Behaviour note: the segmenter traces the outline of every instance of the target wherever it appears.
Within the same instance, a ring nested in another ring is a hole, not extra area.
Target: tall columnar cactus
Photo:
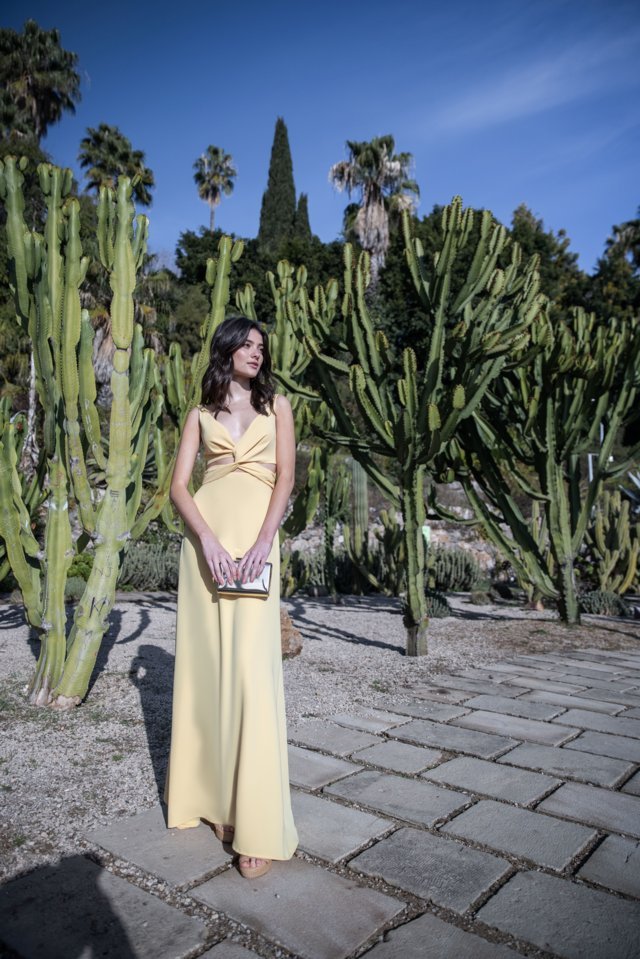
[[[606,491],[596,505],[586,536],[589,556],[593,562],[598,580],[598,586],[601,591],[615,593],[622,596],[633,586],[638,574],[638,558],[640,550],[640,523],[631,523],[629,500],[622,500],[621,493],[617,490],[612,492]]]
[[[477,417],[463,426],[461,458],[465,465],[459,474],[469,498],[492,541],[508,556],[522,579],[529,578],[541,595],[556,599],[562,621],[576,624],[580,618],[574,565],[585,539],[587,527],[605,482],[625,475],[640,453],[640,443],[614,453],[614,445],[626,422],[635,414],[640,393],[640,320],[598,322],[596,316],[575,308],[565,320],[557,320],[552,330],[542,317],[537,320],[532,335],[541,347],[532,362],[510,370],[487,394]],[[544,514],[548,552],[534,535],[513,494],[516,489],[539,501]],[[585,469],[587,453],[592,455],[592,466],[588,476]],[[504,530],[505,521],[512,535]]]
[[[30,232],[23,221],[22,168],[9,156],[0,167],[0,193],[6,205],[9,258],[17,319],[32,339],[38,393],[44,413],[44,453],[47,469],[43,482],[47,513],[43,548],[33,535],[27,503],[32,501],[31,487],[26,492],[18,475],[15,425],[3,416],[0,444],[0,535],[24,599],[27,618],[40,634],[41,652],[29,689],[32,702],[62,707],[79,703],[84,697],[113,603],[120,562],[129,540],[162,510],[167,500],[171,468],[165,470],[147,507],[137,516],[142,499],[142,478],[152,425],[157,426],[162,413],[163,395],[153,351],[144,349],[141,328],[134,325],[133,292],[146,245],[147,219],[138,216],[135,229],[130,180],[121,177],[116,194],[109,190],[100,191],[98,239],[100,256],[112,283],[111,328],[115,349],[111,382],[112,398],[106,455],[100,434],[92,360],[93,332],[87,312],[81,310],[79,292],[87,265],[79,240],[79,203],[69,195],[72,174],[47,165],[39,166],[40,183],[47,207],[45,236]],[[229,260],[241,250],[226,238],[221,242],[219,263],[209,262],[208,277],[213,287],[212,312],[203,325],[204,346],[194,365],[191,406],[207,360],[212,323],[221,321],[228,298]],[[95,557],[85,592],[77,606],[68,641],[64,600],[66,575],[74,553],[92,539]],[[73,544],[69,513],[69,498],[75,501],[83,531]],[[101,498],[88,481],[89,463],[105,483]]]
[[[369,278],[369,261],[364,253],[355,266],[351,246],[345,246],[344,292],[341,323],[336,322],[334,303],[303,303],[299,334],[311,355],[317,390],[333,411],[338,428],[326,434],[330,441],[348,449],[395,508],[402,511],[405,558],[407,654],[426,654],[425,545],[422,529],[426,519],[425,496],[442,474],[444,454],[454,440],[460,422],[473,416],[485,392],[507,365],[522,362],[529,344],[529,326],[545,305],[539,293],[535,259],[523,268],[519,248],[514,243],[509,250],[506,229],[495,224],[489,212],[482,214],[480,235],[467,277],[459,289],[452,289],[452,271],[458,254],[469,242],[474,213],[457,198],[442,213],[442,249],[427,263],[420,242],[411,238],[409,216],[404,217],[406,256],[431,335],[429,354],[419,358],[411,348],[406,348],[396,362],[383,333],[374,331],[365,295]],[[359,413],[352,416],[337,383],[345,380]],[[392,471],[381,465],[381,458],[393,463]],[[504,270],[497,263],[510,254]]]

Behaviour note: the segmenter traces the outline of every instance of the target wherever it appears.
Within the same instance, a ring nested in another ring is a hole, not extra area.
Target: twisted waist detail
[[[252,460],[244,461],[240,460],[234,462],[216,465],[208,465],[204,474],[202,485],[224,478],[230,473],[236,471],[241,471],[249,474],[272,488],[275,486],[275,472],[264,465],[258,462]]]

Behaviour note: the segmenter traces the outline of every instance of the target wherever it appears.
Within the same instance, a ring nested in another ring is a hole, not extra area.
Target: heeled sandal
[[[253,858],[257,859],[262,857],[245,856],[244,853],[238,860],[238,867],[241,874],[244,878],[250,879],[257,878],[267,873],[270,869],[272,864],[272,860],[268,859],[263,860],[261,865],[254,866],[242,865],[241,859],[249,859]]]
[[[232,842],[235,830],[233,826],[219,824],[215,823],[213,827],[215,835],[223,842]]]

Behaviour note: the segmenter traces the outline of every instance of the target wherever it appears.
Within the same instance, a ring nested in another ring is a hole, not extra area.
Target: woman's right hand
[[[221,586],[228,582],[233,582],[238,576],[237,564],[231,556],[211,531],[206,531],[200,538],[203,555],[214,581]]]

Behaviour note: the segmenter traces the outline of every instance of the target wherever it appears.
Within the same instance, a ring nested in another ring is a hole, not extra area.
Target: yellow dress
[[[279,542],[276,536],[268,559],[273,565],[270,593],[267,599],[243,596],[219,596],[197,539],[186,526],[180,556],[176,630],[176,646],[170,755],[164,794],[169,829],[198,819],[235,826],[233,848],[237,853],[276,860],[290,859],[299,843],[291,809],[280,631]],[[206,407],[200,407],[200,430],[205,449],[206,469],[202,485],[193,496],[200,513],[232,557],[239,558],[253,545],[266,514],[275,480],[274,471],[263,464],[276,463],[276,414],[257,415],[237,443]],[[234,462],[218,463],[231,455]]]

